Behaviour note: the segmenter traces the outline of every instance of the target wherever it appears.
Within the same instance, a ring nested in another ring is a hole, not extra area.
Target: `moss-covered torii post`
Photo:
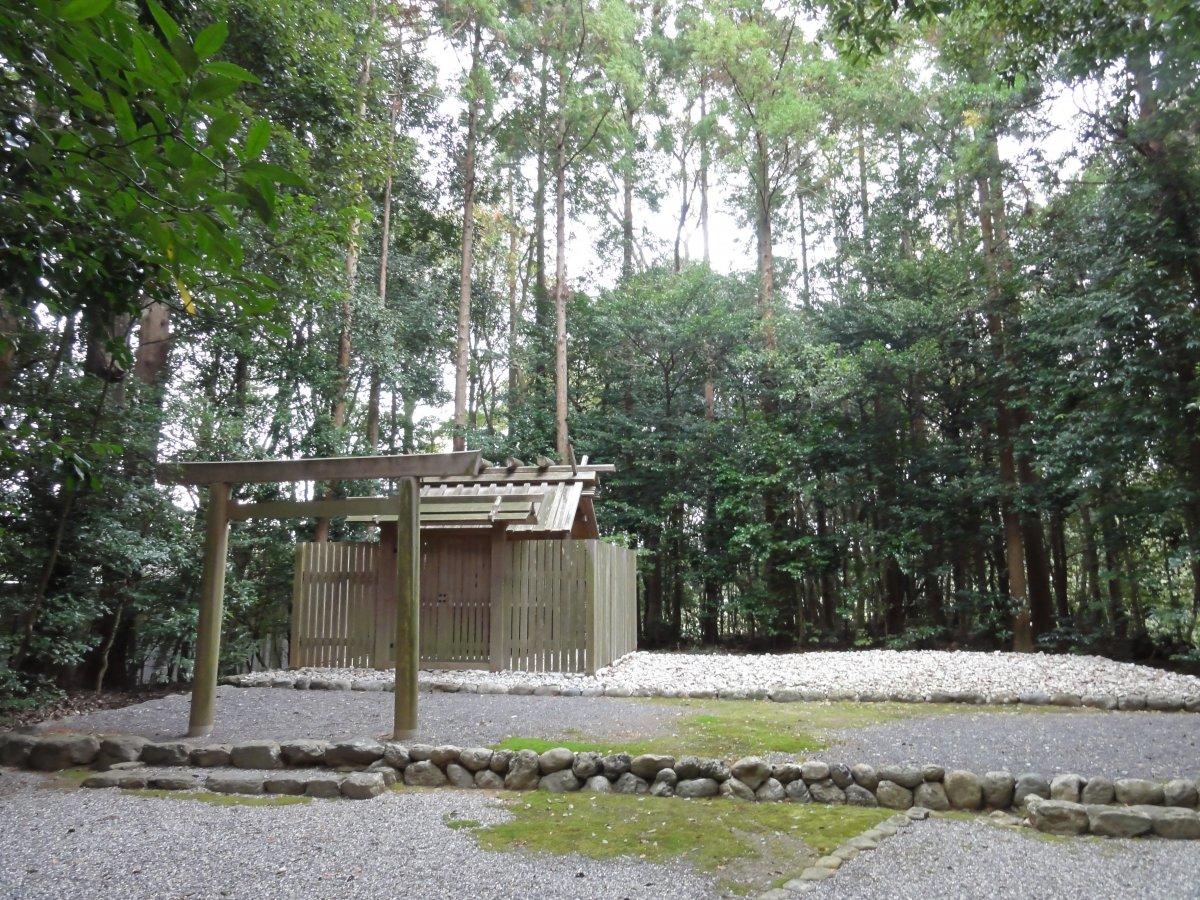
[[[420,582],[419,483],[421,477],[473,476],[488,464],[477,450],[451,453],[305,459],[175,463],[159,466],[157,476],[160,483],[209,487],[209,499],[194,674],[188,737],[209,735],[214,723],[229,523],[254,518],[303,518],[386,514],[398,509],[397,534],[397,585],[396,686],[394,735],[410,737],[417,727],[417,674],[419,667],[419,604]],[[241,504],[231,502],[232,487],[239,484],[308,481],[340,481],[379,478],[400,479],[399,497],[309,501],[275,501]]]

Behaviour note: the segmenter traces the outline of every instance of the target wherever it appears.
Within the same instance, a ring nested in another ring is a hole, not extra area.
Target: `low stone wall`
[[[836,701],[920,703],[984,705],[1023,705],[1112,710],[1178,712],[1200,712],[1200,696],[1179,696],[1160,694],[1087,694],[1030,692],[1019,694],[1006,692],[986,693],[965,691],[918,693],[907,692],[879,693],[815,691],[796,688],[778,688],[770,690],[694,690],[637,688],[587,683],[580,686],[572,684],[548,684],[540,680],[514,683],[460,681],[446,677],[421,681],[419,689],[430,692],[556,696],[655,697],[675,699],[769,700],[775,702],[803,702]],[[266,683],[252,675],[234,675],[221,678],[220,684],[241,687],[345,691],[394,691],[394,682],[386,679],[364,679],[297,677],[277,677]]]
[[[143,767],[193,767],[223,770],[210,775],[204,786],[217,792],[297,794],[370,798],[398,781],[411,786],[506,790],[580,791],[687,798],[726,797],[744,801],[772,802],[787,801],[888,808],[901,811],[919,807],[935,811],[1026,810],[1034,827],[1043,830],[1085,828],[1093,834],[1117,833],[1116,821],[1149,823],[1145,829],[1128,824],[1123,831],[1200,839],[1200,780],[1174,779],[1164,782],[1133,778],[1111,779],[1064,774],[1051,779],[1035,773],[948,771],[939,766],[849,766],[816,760],[772,764],[754,755],[731,762],[695,756],[585,752],[556,748],[541,752],[393,743],[364,739],[335,742],[316,740],[254,741],[228,745],[198,745],[185,741],[151,742],[139,737],[68,734],[0,734],[0,764],[49,771],[89,765],[101,771],[84,783],[90,787],[172,787],[148,782],[137,770]],[[287,769],[333,770],[302,775]],[[180,787],[200,785],[182,778]],[[248,771],[230,775],[228,768]]]

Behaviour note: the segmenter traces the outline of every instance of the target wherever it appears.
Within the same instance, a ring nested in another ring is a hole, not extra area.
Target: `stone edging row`
[[[555,748],[541,752],[393,743],[366,739],[333,742],[316,740],[264,741],[198,746],[184,741],[152,742],[137,736],[99,736],[88,734],[12,734],[0,735],[0,764],[49,771],[89,765],[103,772],[84,783],[96,787],[125,787],[141,766],[253,769],[253,773],[212,773],[205,785],[211,790],[229,793],[302,793],[312,796],[374,796],[399,780],[409,786],[595,792],[690,798],[726,797],[746,801],[789,801],[890,808],[901,812],[916,807],[938,810],[1024,809],[1035,829],[1081,828],[1080,809],[1091,833],[1127,837],[1152,833],[1161,837],[1200,838],[1200,781],[1180,778],[1162,782],[1133,778],[1111,779],[1064,774],[1051,779],[1034,773],[947,771],[941,766],[832,765],[819,760],[773,764],[752,755],[728,764],[720,759],[652,754],[602,753]],[[345,775],[334,790],[325,774],[309,775],[304,782],[276,771],[290,768],[329,768]],[[364,775],[351,781],[346,772]]]
[[[928,819],[929,811],[920,807],[913,807],[884,821],[847,841],[827,855],[816,860],[813,865],[802,870],[799,876],[759,895],[757,900],[790,900],[798,894],[806,893],[814,889],[818,883],[832,877],[843,864],[862,852],[876,849],[882,841],[911,826],[914,822]]]
[[[580,686],[570,684],[474,682],[445,679],[422,680],[419,688],[429,692],[562,696],[652,697],[676,699],[770,700],[776,702],[848,701],[988,705],[1014,705],[1084,707],[1106,710],[1181,712],[1200,712],[1200,695],[1178,696],[1155,694],[1089,694],[1030,692],[1026,693],[951,691],[922,693],[892,692],[819,691],[794,688],[747,690],[694,690],[638,688],[634,689],[622,686],[589,684]],[[389,680],[294,677],[275,678],[268,682],[260,682],[252,675],[230,675],[220,679],[220,684],[240,687],[394,692],[394,682]]]

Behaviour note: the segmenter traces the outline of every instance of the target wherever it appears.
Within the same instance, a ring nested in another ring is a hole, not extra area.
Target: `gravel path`
[[[1200,715],[1182,713],[1073,711],[1052,712],[972,713],[915,717],[838,732],[836,745],[825,754],[850,763],[928,763],[980,772],[1003,768],[1016,773],[1030,771],[1050,776],[1062,772],[1113,777],[1200,777]]]
[[[177,898],[230,896],[240,898],[370,898],[411,896],[425,898],[685,898],[714,896],[712,883],[686,866],[651,864],[630,859],[595,861],[583,858],[483,852],[477,847],[469,831],[446,828],[444,818],[470,818],[486,823],[500,821],[506,814],[484,795],[451,791],[389,793],[366,804],[336,800],[282,807],[218,806],[175,798],[149,798],[98,790],[45,790],[36,776],[0,773],[0,847],[4,848],[0,877],[0,898]]]
[[[1065,693],[1080,696],[1141,696],[1200,700],[1200,678],[1094,656],[971,652],[866,650],[855,651],[744,655],[634,652],[592,676],[560,673],[488,672],[481,670],[421,673],[421,680],[504,686],[550,684],[593,690],[620,689],[635,691],[717,691],[738,692],[792,689],[834,699],[859,695],[890,697],[905,695],[918,698],[934,694],[975,693],[986,697]],[[268,684],[275,678],[302,676],[372,681],[390,680],[390,673],[369,669],[304,669],[291,672],[260,672],[244,677],[248,682]]]
[[[931,820],[905,830],[883,842],[878,849],[855,857],[830,879],[805,896],[829,900],[875,898],[890,900],[980,897],[1020,900],[1044,898],[1101,897],[1110,900],[1177,900],[1200,897],[1200,841],[1086,839],[1050,840],[1005,830],[983,822]]]
[[[510,736],[569,737],[573,733],[607,737],[614,741],[670,732],[673,718],[695,714],[695,710],[620,698],[420,693],[418,741],[463,745],[492,745]],[[249,690],[223,686],[218,688],[213,742],[261,739],[340,739],[382,735],[391,731],[394,699],[390,693],[339,691]],[[154,739],[177,738],[186,732],[190,695],[180,693],[124,708],[103,710],[44,723],[43,729],[141,734]]]

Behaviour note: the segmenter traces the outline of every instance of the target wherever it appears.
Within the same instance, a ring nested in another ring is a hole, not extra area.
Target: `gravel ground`
[[[1100,897],[1109,900],[1177,900],[1200,897],[1200,841],[1086,839],[1052,840],[1002,829],[981,821],[929,820],[884,841],[877,850],[857,856],[842,867],[835,876],[804,896],[832,900],[836,898],[884,898],[890,900],[982,897],[1017,900],[1044,898]]]
[[[1163,778],[1200,776],[1200,715],[1183,713],[1075,711],[1059,712],[968,713],[907,718],[838,732],[836,745],[824,754],[851,763],[933,763],[950,768],[964,768],[979,772],[995,769],[1051,775],[1066,772],[1087,775]]]
[[[873,650],[749,655],[633,652],[592,676],[558,673],[462,671],[421,673],[422,682],[451,681],[466,684],[557,684],[566,686],[661,691],[727,690],[740,691],[791,688],[831,696],[862,694],[894,695],[900,692],[919,696],[937,692],[971,692],[985,695],[1008,694],[1144,695],[1177,698],[1200,698],[1200,678],[1094,656],[970,652]],[[304,669],[254,673],[249,679],[266,685],[275,678],[303,675],[380,681],[391,679],[388,673],[372,669]]]
[[[569,737],[573,732],[609,737],[612,741],[669,732],[673,718],[695,714],[695,710],[619,698],[420,693],[418,741],[465,745],[491,745],[511,736]],[[386,693],[341,691],[249,690],[221,685],[217,692],[215,726],[211,742],[263,739],[341,739],[391,734],[394,696]],[[98,711],[43,723],[44,729],[141,734],[154,739],[177,738],[186,732],[190,695],[180,693],[128,707]]]
[[[452,791],[390,793],[367,803],[334,800],[282,807],[219,806],[173,798],[145,798],[107,790],[48,790],[37,776],[0,772],[0,844],[4,849],[0,878],[0,898],[180,898],[230,896],[240,898],[371,898],[409,896],[423,898],[685,898],[714,896],[712,882],[684,865],[656,865],[629,859],[594,861],[583,858],[483,852],[467,831],[446,828],[444,818],[469,818],[485,823],[500,821],[506,814],[484,795]]]

